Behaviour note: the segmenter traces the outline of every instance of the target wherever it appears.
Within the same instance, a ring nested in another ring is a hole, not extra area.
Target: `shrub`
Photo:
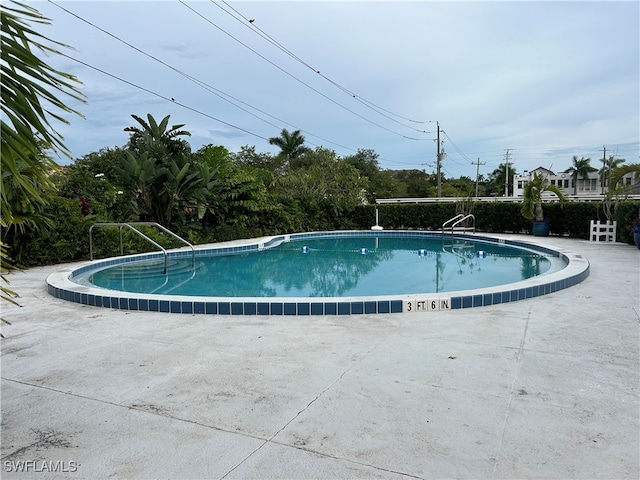
[[[360,205],[346,210],[334,209],[325,204],[304,205],[293,200],[287,204],[279,204],[263,213],[251,224],[231,223],[189,231],[187,236],[195,243],[208,243],[305,231],[357,229],[369,230],[375,223],[375,209],[379,211],[379,223],[385,230],[400,229],[431,230],[439,231],[444,222],[457,214],[461,207],[453,202],[441,203]],[[89,227],[102,219],[92,215],[83,216],[81,201],[54,196],[49,201],[47,212],[54,220],[53,227],[23,234],[11,230],[4,238],[12,247],[11,256],[23,267],[89,259]],[[545,216],[550,223],[552,234],[588,239],[590,220],[605,220],[603,203],[568,202],[563,204],[550,202],[545,205]],[[531,223],[522,216],[518,202],[478,202],[465,207],[465,212],[471,210],[475,216],[477,231],[500,233],[522,233],[531,231]],[[631,226],[640,209],[640,201],[620,201],[615,206],[614,217],[618,222],[618,241],[633,244]],[[120,254],[118,228],[93,228],[94,259]],[[155,246],[124,228],[123,233],[124,255],[157,250]],[[181,243],[153,228],[141,227],[144,233],[165,248],[181,247]]]
[[[81,210],[81,203],[77,200],[55,196],[48,199],[48,205],[45,209],[45,213],[54,220],[53,227],[43,226],[34,231],[17,232],[13,230],[10,233],[11,255],[20,266],[28,266],[52,264],[73,261],[87,256],[89,248],[88,241],[88,229],[92,218],[83,216]]]

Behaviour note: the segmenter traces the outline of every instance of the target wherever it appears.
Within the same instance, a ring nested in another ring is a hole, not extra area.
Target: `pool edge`
[[[281,297],[273,298],[233,297],[197,297],[128,293],[81,285],[70,280],[73,276],[99,266],[125,263],[144,258],[162,258],[162,253],[151,253],[84,262],[67,267],[49,275],[46,280],[48,293],[57,298],[84,305],[122,310],[188,314],[231,315],[284,315],[301,316],[379,314],[405,314],[463,309],[509,303],[550,294],[578,284],[589,276],[590,268],[588,260],[581,256],[563,249],[542,244],[534,237],[523,242],[521,235],[515,239],[503,234],[457,234],[456,237],[495,242],[527,248],[563,257],[568,265],[560,271],[523,281],[480,289],[429,294],[392,295],[373,297],[315,298]],[[393,234],[440,236],[440,232],[394,230],[380,231],[341,231],[298,233],[198,246],[196,255],[215,251],[221,254],[264,249],[294,239],[328,236],[381,236]],[[178,257],[191,255],[190,250],[182,248],[168,252],[170,256]]]

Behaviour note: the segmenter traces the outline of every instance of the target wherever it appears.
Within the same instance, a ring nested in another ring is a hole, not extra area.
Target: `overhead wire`
[[[229,103],[262,121],[276,128],[280,128],[282,125],[277,125],[236,104],[224,96],[230,98],[257,111],[291,127],[297,129],[306,134],[342,148],[354,152],[358,150],[337,143],[319,136],[296,126],[286,121],[272,115],[216,88],[178,69],[158,58],[133,45],[114,34],[100,27],[71,11],[59,5],[52,0],[47,0],[52,4],[76,18],[84,22],[125,45],[170,69],[225,101]],[[307,142],[314,146],[319,146],[311,142]],[[177,103],[172,98],[171,102]],[[100,72],[101,70],[96,68]]]
[[[181,103],[174,99],[163,95],[141,86],[98,68],[80,60],[70,56],[62,52],[57,53],[62,56],[85,66],[136,88],[146,92],[157,97],[168,101],[189,110],[233,128],[244,132],[255,137],[268,141],[268,138],[265,137],[238,126],[232,124],[189,106]]]
[[[86,66],[102,73],[123,82],[140,89],[167,101],[171,101],[176,104],[180,105],[182,107],[204,116],[212,119],[221,123],[242,131],[256,137],[266,140],[269,140],[265,137],[260,135],[217,118],[183,104],[165,96],[157,93],[116,76],[98,68],[76,59],[68,56],[69,55],[63,55],[70,59]],[[166,65],[170,68],[177,72],[206,89],[210,88],[216,90],[215,88],[210,86],[205,83],[198,80],[174,68],[169,65]],[[548,154],[550,149],[563,150],[568,150],[564,147],[549,147],[547,148],[526,148],[517,150],[520,152],[525,151],[534,152],[538,151],[543,152]],[[291,125],[284,121],[250,105],[223,92],[218,90],[221,94],[226,95],[235,100],[246,105],[250,108],[254,109],[281,122]],[[250,112],[222,97],[219,97],[232,104],[259,119],[265,122],[270,125],[275,126],[275,125],[260,117]],[[583,147],[589,151],[596,151],[600,150],[600,145],[581,145],[573,148],[579,148]],[[468,158],[455,144],[445,132],[445,135],[456,151],[464,158]],[[529,154],[531,155],[521,153],[517,158],[525,160],[532,158],[539,158],[539,156],[534,153]],[[316,137],[333,144],[349,150],[354,151],[354,149],[349,148],[326,139],[324,139],[313,134],[305,131],[309,135]],[[499,158],[501,157],[501,153],[494,151],[489,151],[485,152],[479,152],[480,154],[489,153]],[[563,156],[563,153],[560,152],[553,156],[547,156],[547,159],[552,158],[559,158]],[[397,160],[381,159],[387,162],[396,163],[400,164],[404,163]],[[49,2],[58,7],[63,8],[50,0]],[[487,167],[498,166],[498,165],[492,163]],[[223,4],[224,3],[233,9],[234,8],[229,5],[223,0]],[[343,90],[347,93],[350,92],[346,89]],[[337,87],[342,89],[342,87],[336,84]],[[218,96],[218,93],[210,92]],[[410,138],[403,135],[400,135],[405,138]],[[145,53],[147,55],[151,58],[155,58],[153,57]],[[453,163],[457,163],[452,158]],[[423,139],[414,139],[417,140],[425,140]],[[595,159],[599,159],[596,155]],[[328,81],[332,81],[331,80],[327,78]],[[303,132],[305,130],[299,129]],[[309,64],[309,68],[312,68]],[[413,120],[407,119],[409,121]]]
[[[185,3],[183,0],[179,0],[180,3],[204,20],[238,43],[258,56],[288,76],[315,92],[319,95],[343,109],[360,118],[386,131],[406,139],[420,141],[425,139],[411,137],[395,131],[377,123],[363,116],[329,97],[315,88],[284,69],[267,58],[234,36],[223,29],[204,15]]]
[[[399,121],[382,112],[384,112],[407,121],[420,124],[433,123],[433,121],[422,121],[414,120],[390,111],[358,95],[330,78],[295,54],[255,24],[254,21],[248,18],[224,0],[217,2],[210,0],[212,3],[248,28],[279,49],[342,91],[377,113],[401,125],[421,133],[432,133],[419,130],[412,126]],[[229,11],[222,7],[220,3],[224,4],[230,9],[238,15],[235,15]]]
[[[472,161],[467,155],[463,153],[459,147],[458,147],[444,130],[441,130],[441,131],[447,139],[452,146],[454,147],[455,151],[461,155],[464,159],[470,162]]]
[[[72,16],[98,30],[143,55],[161,64],[220,98],[266,123],[274,127],[278,126],[245,109],[224,97],[228,97],[261,113],[300,130],[306,134],[353,152],[359,151],[324,138],[302,129],[291,124],[222,91],[176,68],[164,61],[131,44],[110,32],[100,27],[58,4],[52,0],[47,1]],[[268,138],[256,133],[223,120],[182,103],[174,98],[161,94],[149,89],[73,57],[63,54],[62,56],[96,71],[169,102],[210,119],[214,120],[230,127],[244,132],[252,136],[268,141]],[[406,162],[379,157],[382,162],[403,165],[415,165],[415,162]],[[312,141],[307,143],[314,145]],[[410,138],[402,135],[405,138]]]

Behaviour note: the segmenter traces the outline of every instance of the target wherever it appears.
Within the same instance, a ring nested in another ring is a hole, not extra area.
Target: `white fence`
[[[594,242],[616,243],[616,235],[617,221],[601,223],[598,219],[598,221],[590,220],[590,235],[589,240]]]

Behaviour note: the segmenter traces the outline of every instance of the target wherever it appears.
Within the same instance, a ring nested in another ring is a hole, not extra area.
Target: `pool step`
[[[113,279],[150,278],[164,277],[164,260],[157,261],[125,264],[119,267],[113,267],[103,273],[105,279],[109,280]],[[191,259],[169,259],[167,263],[167,274],[172,276],[190,273],[194,271]]]

